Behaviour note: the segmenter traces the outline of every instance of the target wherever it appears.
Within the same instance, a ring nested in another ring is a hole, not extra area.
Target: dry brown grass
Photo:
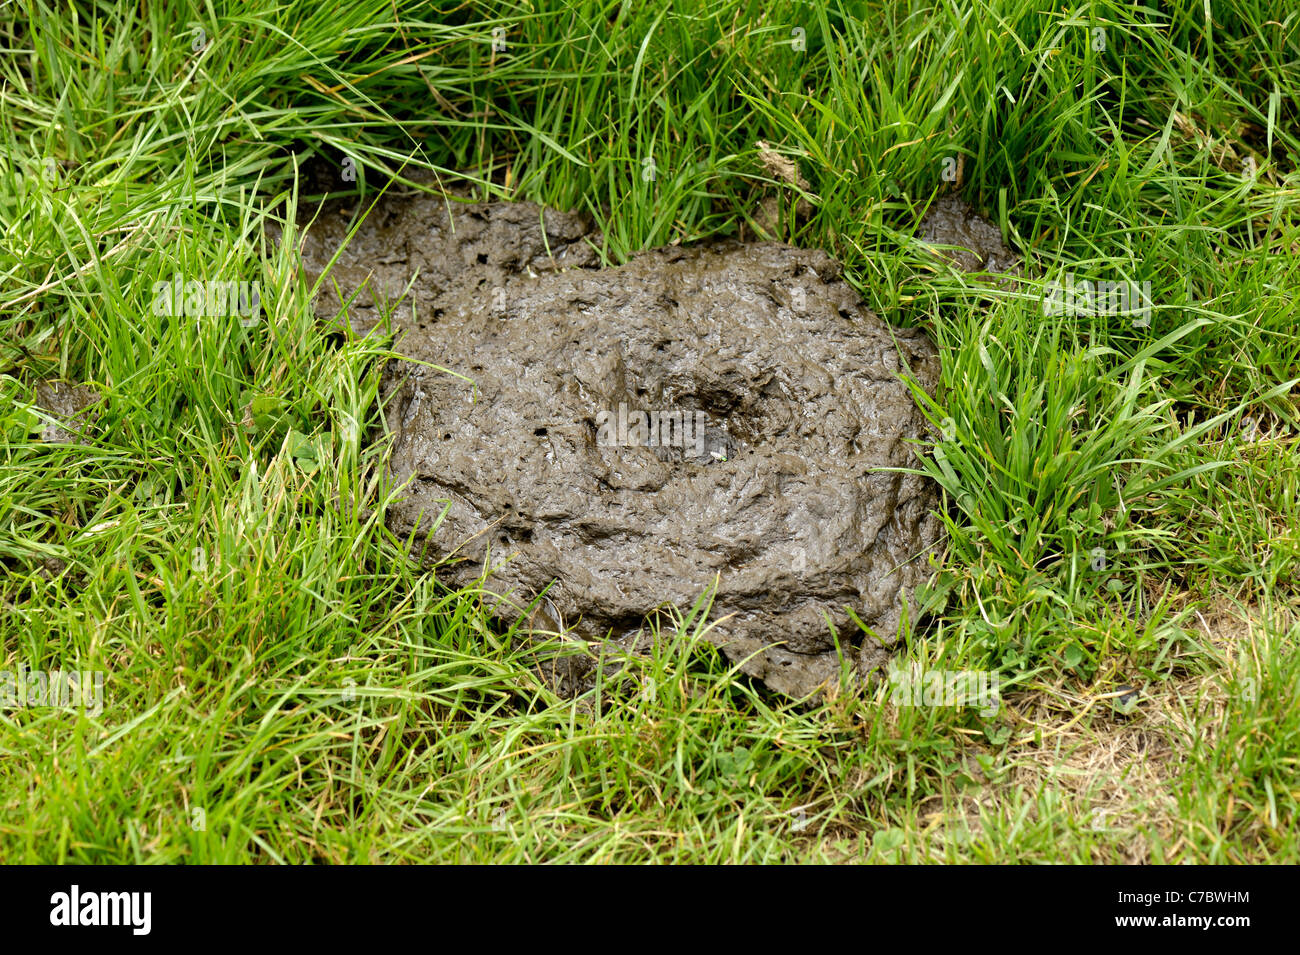
[[[977,856],[966,847],[979,840],[990,824],[1023,825],[1025,821],[1070,831],[1096,832],[1091,862],[1137,865],[1179,856],[1190,833],[1175,801],[1175,782],[1184,770],[1188,743],[1197,737],[1212,744],[1229,708],[1228,685],[1239,669],[1257,673],[1262,613],[1223,600],[1190,615],[1189,624],[1201,646],[1184,650],[1167,664],[1168,680],[1128,685],[1120,672],[1105,673],[1086,686],[1063,679],[1006,694],[1003,712],[1013,731],[996,778],[987,779],[976,757],[994,752],[982,739],[971,738],[963,748],[964,772],[981,784],[930,797],[917,804],[914,820],[893,820],[920,833],[908,857],[911,861],[952,859]],[[1115,701],[1132,685],[1138,692],[1138,703],[1127,714]],[[822,846],[832,856],[844,853],[843,842]],[[1040,818],[1043,804],[1054,808],[1052,821]]]

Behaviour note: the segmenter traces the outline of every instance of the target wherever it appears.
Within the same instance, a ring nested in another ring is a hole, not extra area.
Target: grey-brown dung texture
[[[998,228],[977,214],[973,208],[955,196],[945,196],[935,200],[920,225],[920,238],[930,245],[957,247],[938,252],[962,271],[1019,275],[1021,270],[1020,258],[1005,246]]]
[[[383,309],[392,309],[394,325],[412,329],[416,316],[428,326],[454,303],[470,301],[489,307],[500,301],[508,283],[520,275],[538,275],[572,267],[596,267],[600,259],[585,238],[589,230],[582,216],[543,209],[531,203],[463,204],[418,193],[398,193],[379,202],[328,275],[314,305],[317,315],[332,319],[351,298],[346,317],[354,329],[365,333],[381,320]],[[351,224],[348,208],[332,203],[312,226],[303,241],[303,265],[313,283],[346,238]]]
[[[415,360],[389,366],[384,394],[394,442],[389,471],[409,487],[386,517],[394,533],[414,536],[422,558],[466,557],[438,571],[452,585],[475,581],[489,560],[498,613],[512,618],[546,588],[553,612],[594,647],[609,635],[621,650],[645,648],[646,618],[670,603],[686,610],[717,581],[708,637],[751,674],[779,691],[800,697],[839,677],[839,661],[829,619],[852,666],[862,674],[880,665],[897,635],[904,602],[923,578],[940,532],[935,487],[917,475],[879,470],[916,466],[909,442],[929,432],[899,374],[908,372],[929,389],[938,379],[937,353],[920,331],[889,328],[863,307],[827,254],[774,243],[655,248],[616,268],[599,269],[582,219],[526,204],[451,205],[438,198],[403,196],[376,208],[331,273],[347,297],[369,280],[350,316],[362,328],[375,320],[380,298],[397,299],[414,277],[408,300],[393,313],[405,332],[397,350]],[[306,235],[302,260],[311,279],[321,272],[346,232],[346,217],[333,210]],[[657,446],[636,424],[642,411],[672,423]],[[569,667],[564,688],[572,692],[590,685],[591,662]],[[333,317],[340,306],[332,289],[317,300],[318,314]],[[864,641],[848,610],[880,635]]]
[[[93,423],[99,414],[94,406],[101,400],[99,394],[87,386],[63,381],[43,381],[36,384],[35,406],[46,416],[40,435],[41,440],[48,443],[79,443],[83,431]]]

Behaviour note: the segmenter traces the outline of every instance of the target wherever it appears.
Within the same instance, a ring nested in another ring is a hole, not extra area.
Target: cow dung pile
[[[686,610],[713,589],[708,636],[740,669],[797,698],[839,679],[842,658],[860,675],[881,666],[940,536],[935,485],[916,474],[913,442],[932,436],[901,375],[932,389],[939,376],[938,354],[921,331],[889,327],[864,307],[827,253],[775,243],[720,242],[650,250],[617,267],[600,268],[596,237],[582,218],[524,203],[467,204],[409,191],[381,201],[340,256],[315,304],[319,315],[333,319],[346,301],[348,320],[363,332],[391,307],[403,360],[386,369],[384,395],[393,442],[388,470],[405,489],[385,519],[452,586],[485,579],[498,615],[513,622],[544,592],[547,619],[588,650],[552,672],[565,693],[590,687],[601,652],[645,649],[653,620],[671,606]],[[312,280],[322,272],[348,232],[348,211],[328,207],[303,239],[303,266]]]

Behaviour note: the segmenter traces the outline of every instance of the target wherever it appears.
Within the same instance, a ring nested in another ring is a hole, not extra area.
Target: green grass
[[[0,3],[0,669],[105,671],[103,713],[0,709],[0,862],[606,861],[1300,862],[1293,833],[1300,790],[1299,448],[1300,339],[1292,296],[1300,278],[1300,17],[1279,0],[1231,0],[1170,11],[1112,3],[603,2],[266,4]],[[594,216],[611,263],[647,247],[752,231],[759,199],[781,197],[783,238],[834,253],[870,307],[892,323],[926,326],[944,356],[941,389],[919,399],[942,435],[920,464],[943,486],[946,550],[914,616],[902,663],[942,671],[996,670],[1004,686],[1001,711],[894,705],[889,684],[838,689],[816,705],[776,698],[738,674],[702,637],[708,615],[689,607],[651,659],[632,661],[622,683],[576,701],[555,698],[532,670],[529,644],[486,618],[477,589],[449,593],[383,528],[385,435],[376,391],[393,338],[340,339],[314,317],[292,253],[267,243],[263,230],[316,200],[308,164],[369,203],[390,179],[427,169],[483,198],[528,199]],[[910,237],[958,158],[962,190],[1025,256],[1025,281],[1013,288],[957,273]],[[154,284],[176,276],[260,283],[262,321],[182,320],[153,312]],[[1152,283],[1150,323],[1122,315],[1044,315],[1043,283],[1061,275]],[[44,444],[31,408],[37,381],[89,381],[105,398],[84,444]],[[814,214],[797,218],[795,191],[764,174],[758,139],[799,163]]]

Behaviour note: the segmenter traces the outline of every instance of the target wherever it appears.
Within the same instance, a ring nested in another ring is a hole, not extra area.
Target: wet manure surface
[[[497,614],[513,621],[545,590],[548,620],[590,644],[591,654],[552,672],[566,693],[590,687],[601,649],[645,649],[648,618],[670,604],[685,610],[716,583],[708,637],[745,671],[780,692],[800,697],[839,677],[837,634],[844,656],[860,675],[879,667],[897,638],[904,603],[929,572],[927,558],[939,542],[936,487],[918,475],[882,470],[915,467],[911,440],[929,437],[929,428],[899,376],[907,373],[931,390],[939,378],[938,354],[921,331],[888,327],[863,306],[828,254],[777,243],[722,242],[650,250],[619,267],[601,268],[583,219],[524,203],[458,204],[417,193],[381,202],[345,250],[315,304],[329,318],[360,288],[349,317],[362,331],[375,322],[381,303],[398,301],[399,351],[411,360],[391,363],[384,375],[387,417],[394,439],[388,470],[406,489],[386,516],[393,533],[413,538],[420,559],[441,563],[438,576],[453,586],[473,583],[487,566]],[[347,234],[347,215],[329,207],[304,239],[303,262],[310,279],[320,274]],[[850,610],[877,635],[864,636]]]

